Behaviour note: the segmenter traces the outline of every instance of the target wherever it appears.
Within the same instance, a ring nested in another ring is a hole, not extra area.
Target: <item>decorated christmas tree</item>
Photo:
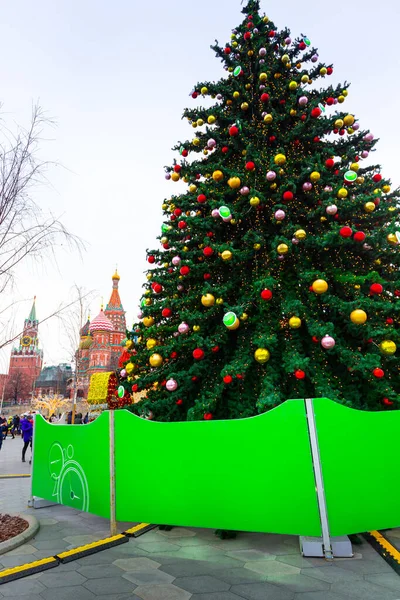
[[[373,134],[361,128],[355,116],[343,110],[348,85],[329,86],[332,67],[321,62],[316,49],[304,34],[294,40],[287,29],[280,31],[269,18],[261,14],[258,0],[249,0],[243,10],[244,18],[224,47],[212,46],[227,72],[219,82],[197,83],[191,95],[196,105],[206,96],[214,101],[207,109],[198,106],[183,113],[194,133],[189,140],[176,144],[177,157],[165,176],[185,190],[164,201],[162,206],[165,216],[159,248],[147,252],[149,267],[138,324],[130,332],[123,366],[118,373],[121,395],[128,404],[131,392],[146,391],[146,398],[131,407],[134,412],[160,421],[249,417],[270,409],[290,398],[327,397],[351,407],[369,410],[399,408],[400,376],[397,352],[400,304],[399,249],[396,231],[399,191],[391,192],[389,180],[368,159],[376,143]]]

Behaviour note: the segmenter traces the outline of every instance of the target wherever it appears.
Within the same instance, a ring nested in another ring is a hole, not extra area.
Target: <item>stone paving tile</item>
[[[347,595],[345,596],[328,591],[322,591],[318,592],[313,592],[295,593],[295,600],[359,600],[350,597]],[[379,598],[375,599],[379,600]]]
[[[286,590],[297,592],[306,592],[326,590],[330,590],[330,584],[322,580],[315,579],[302,574],[298,574],[296,575],[277,575],[268,577],[267,581],[276,585],[282,586]]]
[[[81,586],[71,586],[69,587],[64,587],[53,589],[46,589],[41,595],[44,600],[95,600],[96,596],[91,592],[87,589]]]
[[[398,592],[400,598],[400,578],[395,571],[391,573],[373,574],[364,576],[364,579],[373,583]]]
[[[19,566],[37,560],[37,556],[33,554],[32,555],[10,556],[5,554],[0,556],[1,564],[4,568],[10,568],[15,566]]]
[[[178,545],[169,543],[169,542],[160,541],[156,542],[147,542],[144,538],[143,541],[137,543],[137,547],[144,550],[149,553],[170,552],[178,551],[181,547]]]
[[[266,576],[283,575],[295,575],[300,574],[300,569],[296,567],[283,563],[277,561],[253,561],[245,564],[244,568]]]
[[[80,534],[82,535],[72,535],[64,537],[63,539],[71,545],[75,547],[75,546],[79,546],[88,544],[97,541],[96,537],[92,535],[84,535]]]
[[[215,563],[207,561],[185,560],[181,560],[174,562],[163,564],[160,567],[161,570],[177,577],[204,575],[225,572],[227,568],[239,568],[245,566],[241,563],[232,559],[228,559],[230,562],[226,564]],[[162,557],[158,556],[157,559],[162,563]]]
[[[378,560],[371,560],[365,559],[359,560],[349,559],[346,561],[340,561],[340,568],[346,570],[355,572],[361,574],[370,574],[387,572],[388,573],[392,573],[393,571],[391,567],[377,554]]]
[[[122,577],[111,577],[109,578],[103,578],[93,579],[87,580],[83,587],[92,592],[96,596],[100,595],[129,593],[135,591],[136,585],[128,581]]]
[[[37,580],[33,580],[26,578],[7,583],[1,585],[1,594],[5,597],[13,597],[19,595],[24,596],[31,595],[40,594],[46,590],[45,586],[41,582]]]
[[[47,550],[51,551],[50,554],[55,554],[54,550],[57,551],[61,551],[65,550],[69,543],[61,539],[56,539],[52,540],[35,541],[33,542],[37,550]]]
[[[233,586],[230,591],[249,600],[294,600],[294,593],[291,591],[287,591],[282,588],[266,582],[260,582],[262,583],[257,583]]]
[[[190,593],[172,584],[167,584],[165,585],[156,585],[140,586],[136,588],[135,593],[138,596],[143,600],[188,600],[192,597]]]
[[[363,579],[363,575],[359,573],[348,570],[343,569],[334,563],[330,565],[326,564],[320,567],[316,568],[306,568],[301,570],[301,573],[310,577],[330,583],[341,581],[350,582]]]
[[[121,570],[113,564],[106,564],[102,564],[81,566],[77,567],[77,572],[87,579],[93,579],[113,577],[117,577],[121,575]],[[72,564],[71,562],[66,564]]]
[[[331,592],[342,594],[343,596],[350,595],[351,599],[356,600],[360,599],[365,600],[398,600],[399,596],[398,592],[389,589],[364,580],[357,580],[351,583],[351,587],[345,582],[336,582],[331,585]]]
[[[118,559],[114,560],[113,564],[122,570],[127,571],[139,571],[153,569],[157,569],[162,565],[154,560],[149,559],[145,557],[138,557],[134,558]]]
[[[297,555],[279,555],[279,562],[291,565],[296,567],[303,568],[315,567],[310,559],[304,557],[299,554]]]
[[[133,583],[138,586],[148,585],[155,584],[159,585],[164,584],[168,584],[172,583],[176,578],[164,572],[157,569],[151,569],[148,571],[137,571],[127,572],[122,575],[122,577]]]
[[[139,597],[134,594],[116,594],[98,595],[95,597],[101,600],[140,600]]]
[[[224,591],[220,592],[215,592],[200,594],[196,594],[192,596],[191,600],[243,600],[243,597],[235,594],[229,591]]]
[[[236,558],[246,563],[251,561],[270,560],[275,560],[276,556],[268,553],[257,550],[251,549],[246,550],[229,551],[225,554],[232,557],[232,558]]]
[[[44,526],[52,525],[52,526],[57,524],[59,522],[57,519],[53,518],[44,518],[39,520],[41,528]]]
[[[214,555],[201,557],[197,560],[193,558],[187,557],[182,558],[182,556],[175,553],[163,553],[161,554],[148,555],[153,559],[159,562],[163,565],[175,564],[188,562],[193,563],[203,563],[218,569],[229,567],[243,567],[245,563],[236,559],[223,555]]]
[[[26,544],[25,544],[18,547],[11,551],[7,552],[4,556],[10,556],[29,555],[33,554],[36,552],[37,548],[33,546],[31,542]]]
[[[161,530],[157,530],[157,534],[166,537],[170,538],[181,537],[196,537],[196,533],[193,529],[187,528],[176,527],[169,531]]]
[[[199,593],[214,592],[225,591],[229,590],[230,585],[212,576],[206,575],[198,576],[178,578],[174,582],[177,586],[182,588],[189,592],[194,593]]]
[[[86,578],[76,571],[62,572],[58,572],[57,567],[56,569],[43,573],[40,579],[41,583],[47,587],[51,589],[61,587],[79,586],[85,583]]]

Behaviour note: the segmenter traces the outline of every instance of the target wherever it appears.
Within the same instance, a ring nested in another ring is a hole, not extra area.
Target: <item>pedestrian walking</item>
[[[33,423],[28,419],[26,415],[24,415],[20,423],[21,431],[22,438],[24,443],[22,453],[22,462],[26,462],[25,459],[26,451],[29,445],[32,447]]]

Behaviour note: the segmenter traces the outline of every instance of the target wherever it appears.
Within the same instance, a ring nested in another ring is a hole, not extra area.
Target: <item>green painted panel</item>
[[[109,457],[109,412],[102,414],[97,420],[90,424],[84,425],[53,425],[48,423],[39,414],[35,421],[34,456],[32,476],[32,491],[33,495],[105,517],[109,518],[110,484]]]
[[[127,411],[117,411],[115,415],[117,520],[139,521],[163,524],[316,536],[321,534],[304,400],[292,400],[263,415],[241,420],[170,423],[162,423],[143,420]]]
[[[330,533],[335,536],[400,526],[400,474],[399,455],[400,411],[376,412],[368,412],[351,409],[323,398],[314,399],[314,407],[327,505]]]

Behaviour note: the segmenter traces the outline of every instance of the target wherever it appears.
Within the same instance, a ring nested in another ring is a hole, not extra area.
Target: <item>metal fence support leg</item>
[[[313,404],[313,400],[308,398],[305,401],[309,432],[312,456],[315,478],[321,525],[323,546],[325,558],[332,559],[333,555],[329,529],[326,501],[323,482],[323,478],[321,466],[317,432]]]
[[[109,414],[109,443],[110,465],[110,535],[113,536],[117,534],[116,511],[115,479],[115,411],[110,409]]]

